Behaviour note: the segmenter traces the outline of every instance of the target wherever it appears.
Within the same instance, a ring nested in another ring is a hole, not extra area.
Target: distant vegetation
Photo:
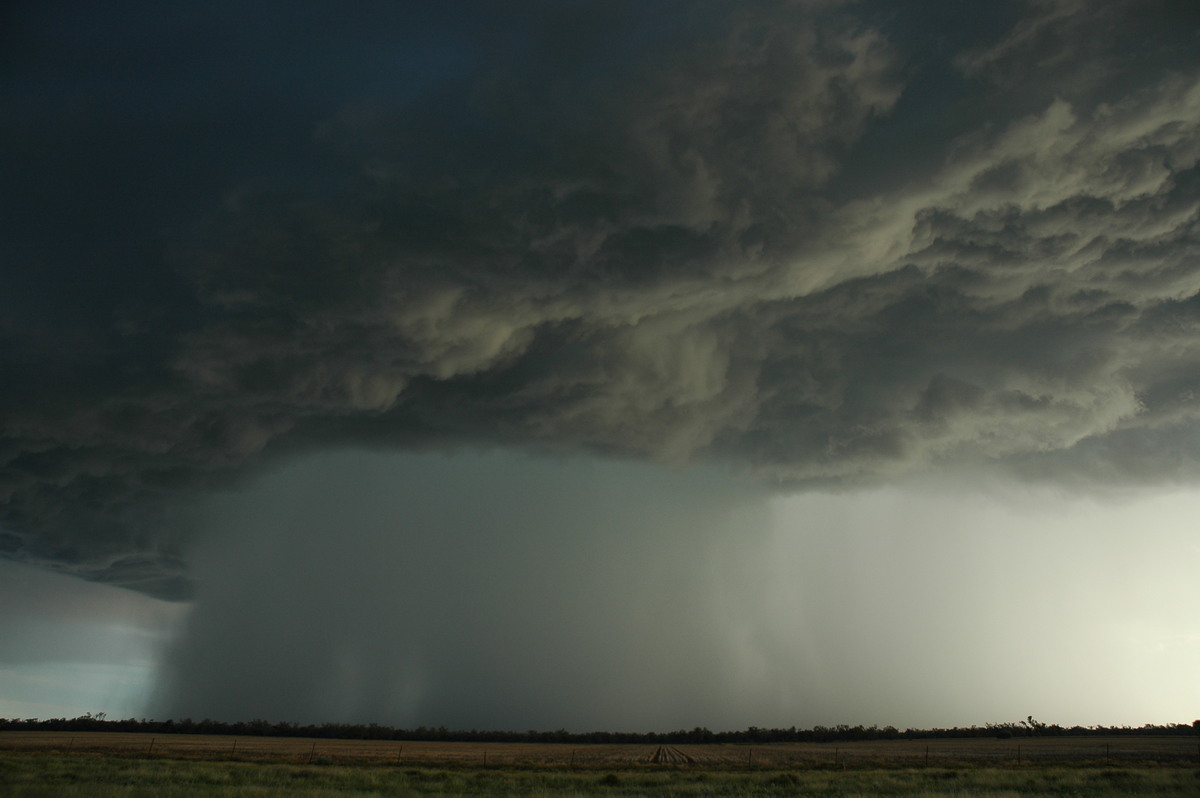
[[[1064,726],[1042,723],[1029,716],[1026,721],[991,723],[981,726],[899,730],[891,726],[815,726],[810,729],[750,727],[740,731],[712,731],[703,727],[665,732],[627,732],[509,731],[451,730],[444,727],[401,729],[375,724],[328,723],[313,725],[257,720],[242,722],[184,719],[163,721],[142,719],[108,720],[103,713],[88,714],[72,719],[0,719],[0,731],[63,731],[142,732],[160,734],[193,734],[451,742],[499,742],[599,744],[637,743],[642,744],[832,742],[902,739],[1083,736],[1189,735],[1200,734],[1200,719],[1191,724],[1127,726]]]

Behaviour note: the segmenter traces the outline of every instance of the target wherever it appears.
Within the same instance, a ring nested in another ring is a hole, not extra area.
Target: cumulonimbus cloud
[[[345,171],[338,187],[231,186],[221,207],[172,230],[156,251],[173,289],[167,310],[132,302],[118,329],[155,346],[130,347],[120,361],[145,363],[63,388],[19,391],[4,406],[2,553],[172,598],[186,594],[182,500],[294,451],[336,443],[412,447],[466,443],[598,452],[674,463],[726,459],[785,484],[841,483],[982,463],[1066,479],[1160,479],[1194,475],[1200,378],[1196,307],[1200,189],[1200,66],[1174,48],[1132,66],[1119,30],[1058,50],[1059,92],[1025,108],[1014,96],[1020,51],[1047,36],[1072,37],[1066,21],[1089,17],[1081,3],[1041,4],[1010,28],[944,59],[940,79],[906,39],[866,6],[836,3],[717,4],[634,37],[617,16],[587,34],[576,53],[552,46],[563,20],[535,15],[524,50],[487,41],[487,60],[399,105],[359,99],[328,115],[314,133]],[[10,323],[5,369],[14,379],[55,373],[73,360]],[[976,104],[972,124],[915,126],[905,102],[945,83]],[[1081,60],[1100,58],[1114,77],[1113,92],[1079,78]],[[941,136],[937,156],[915,177],[898,166],[927,149],[926,136]],[[1160,3],[1152,18],[1169,27],[1173,6]]]

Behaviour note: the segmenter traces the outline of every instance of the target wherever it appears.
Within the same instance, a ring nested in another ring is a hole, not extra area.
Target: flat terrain
[[[385,741],[96,732],[0,732],[0,753],[35,752],[133,754],[188,759],[225,759],[312,763],[400,764],[445,767],[486,766],[601,769],[638,766],[692,769],[788,769],[984,765],[1001,766],[1062,764],[1091,765],[1176,764],[1200,767],[1200,738],[1185,736],[996,738],[877,741],[842,743],[777,743],[757,745],[610,745]]]
[[[941,740],[811,744],[715,745],[604,745],[406,742],[289,738],[63,732],[0,732],[0,794],[7,798],[140,798],[274,796],[293,798],[331,798],[338,796],[777,796],[793,795],[1011,798],[1015,796],[1112,798],[1141,795],[1193,798],[1200,793],[1200,740],[1194,737],[1147,737]]]
[[[1169,798],[1192,798],[1200,793],[1200,768],[1174,765],[1071,765],[919,767],[822,767],[790,770],[747,768],[702,768],[640,763],[603,770],[566,767],[468,766],[435,767],[387,764],[362,760],[349,764],[307,764],[285,761],[242,761],[223,759],[182,759],[143,754],[90,752],[58,753],[50,749],[0,752],[0,794],[8,798],[229,798],[247,796],[302,798],[333,798],[337,796],[579,796],[680,796],[736,797],[755,796],[911,796],[915,798],[1015,798],[1161,796]]]

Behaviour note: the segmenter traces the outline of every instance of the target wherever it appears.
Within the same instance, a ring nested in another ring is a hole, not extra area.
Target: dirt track
[[[677,748],[669,746],[659,746],[649,756],[646,761],[653,764],[696,764],[696,759]]]

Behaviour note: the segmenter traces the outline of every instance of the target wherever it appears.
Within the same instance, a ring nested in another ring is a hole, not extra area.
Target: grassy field
[[[1086,764],[1163,764],[1200,765],[1200,738],[1185,736],[999,738],[871,741],[848,743],[785,743],[765,745],[683,745],[679,746],[412,742],[198,735],[161,735],[101,732],[0,732],[0,752],[28,751],[76,753],[150,754],[178,758],[221,758],[251,761],[405,764],[437,766],[485,766],[607,768],[652,764],[659,749],[681,752],[685,757],[659,757],[660,764],[688,764],[707,769],[748,767],[782,769],[828,767],[973,765]]]
[[[24,798],[38,796],[306,796],[551,796],[749,796],[753,795],[892,796],[1194,796],[1200,794],[1200,770],[1195,738],[1117,738],[1106,741],[1086,737],[1020,741],[1023,761],[1016,763],[1016,742],[993,740],[930,740],[927,766],[924,742],[889,741],[833,745],[696,746],[594,746],[391,742],[66,733],[4,733],[0,735],[0,795]]]

